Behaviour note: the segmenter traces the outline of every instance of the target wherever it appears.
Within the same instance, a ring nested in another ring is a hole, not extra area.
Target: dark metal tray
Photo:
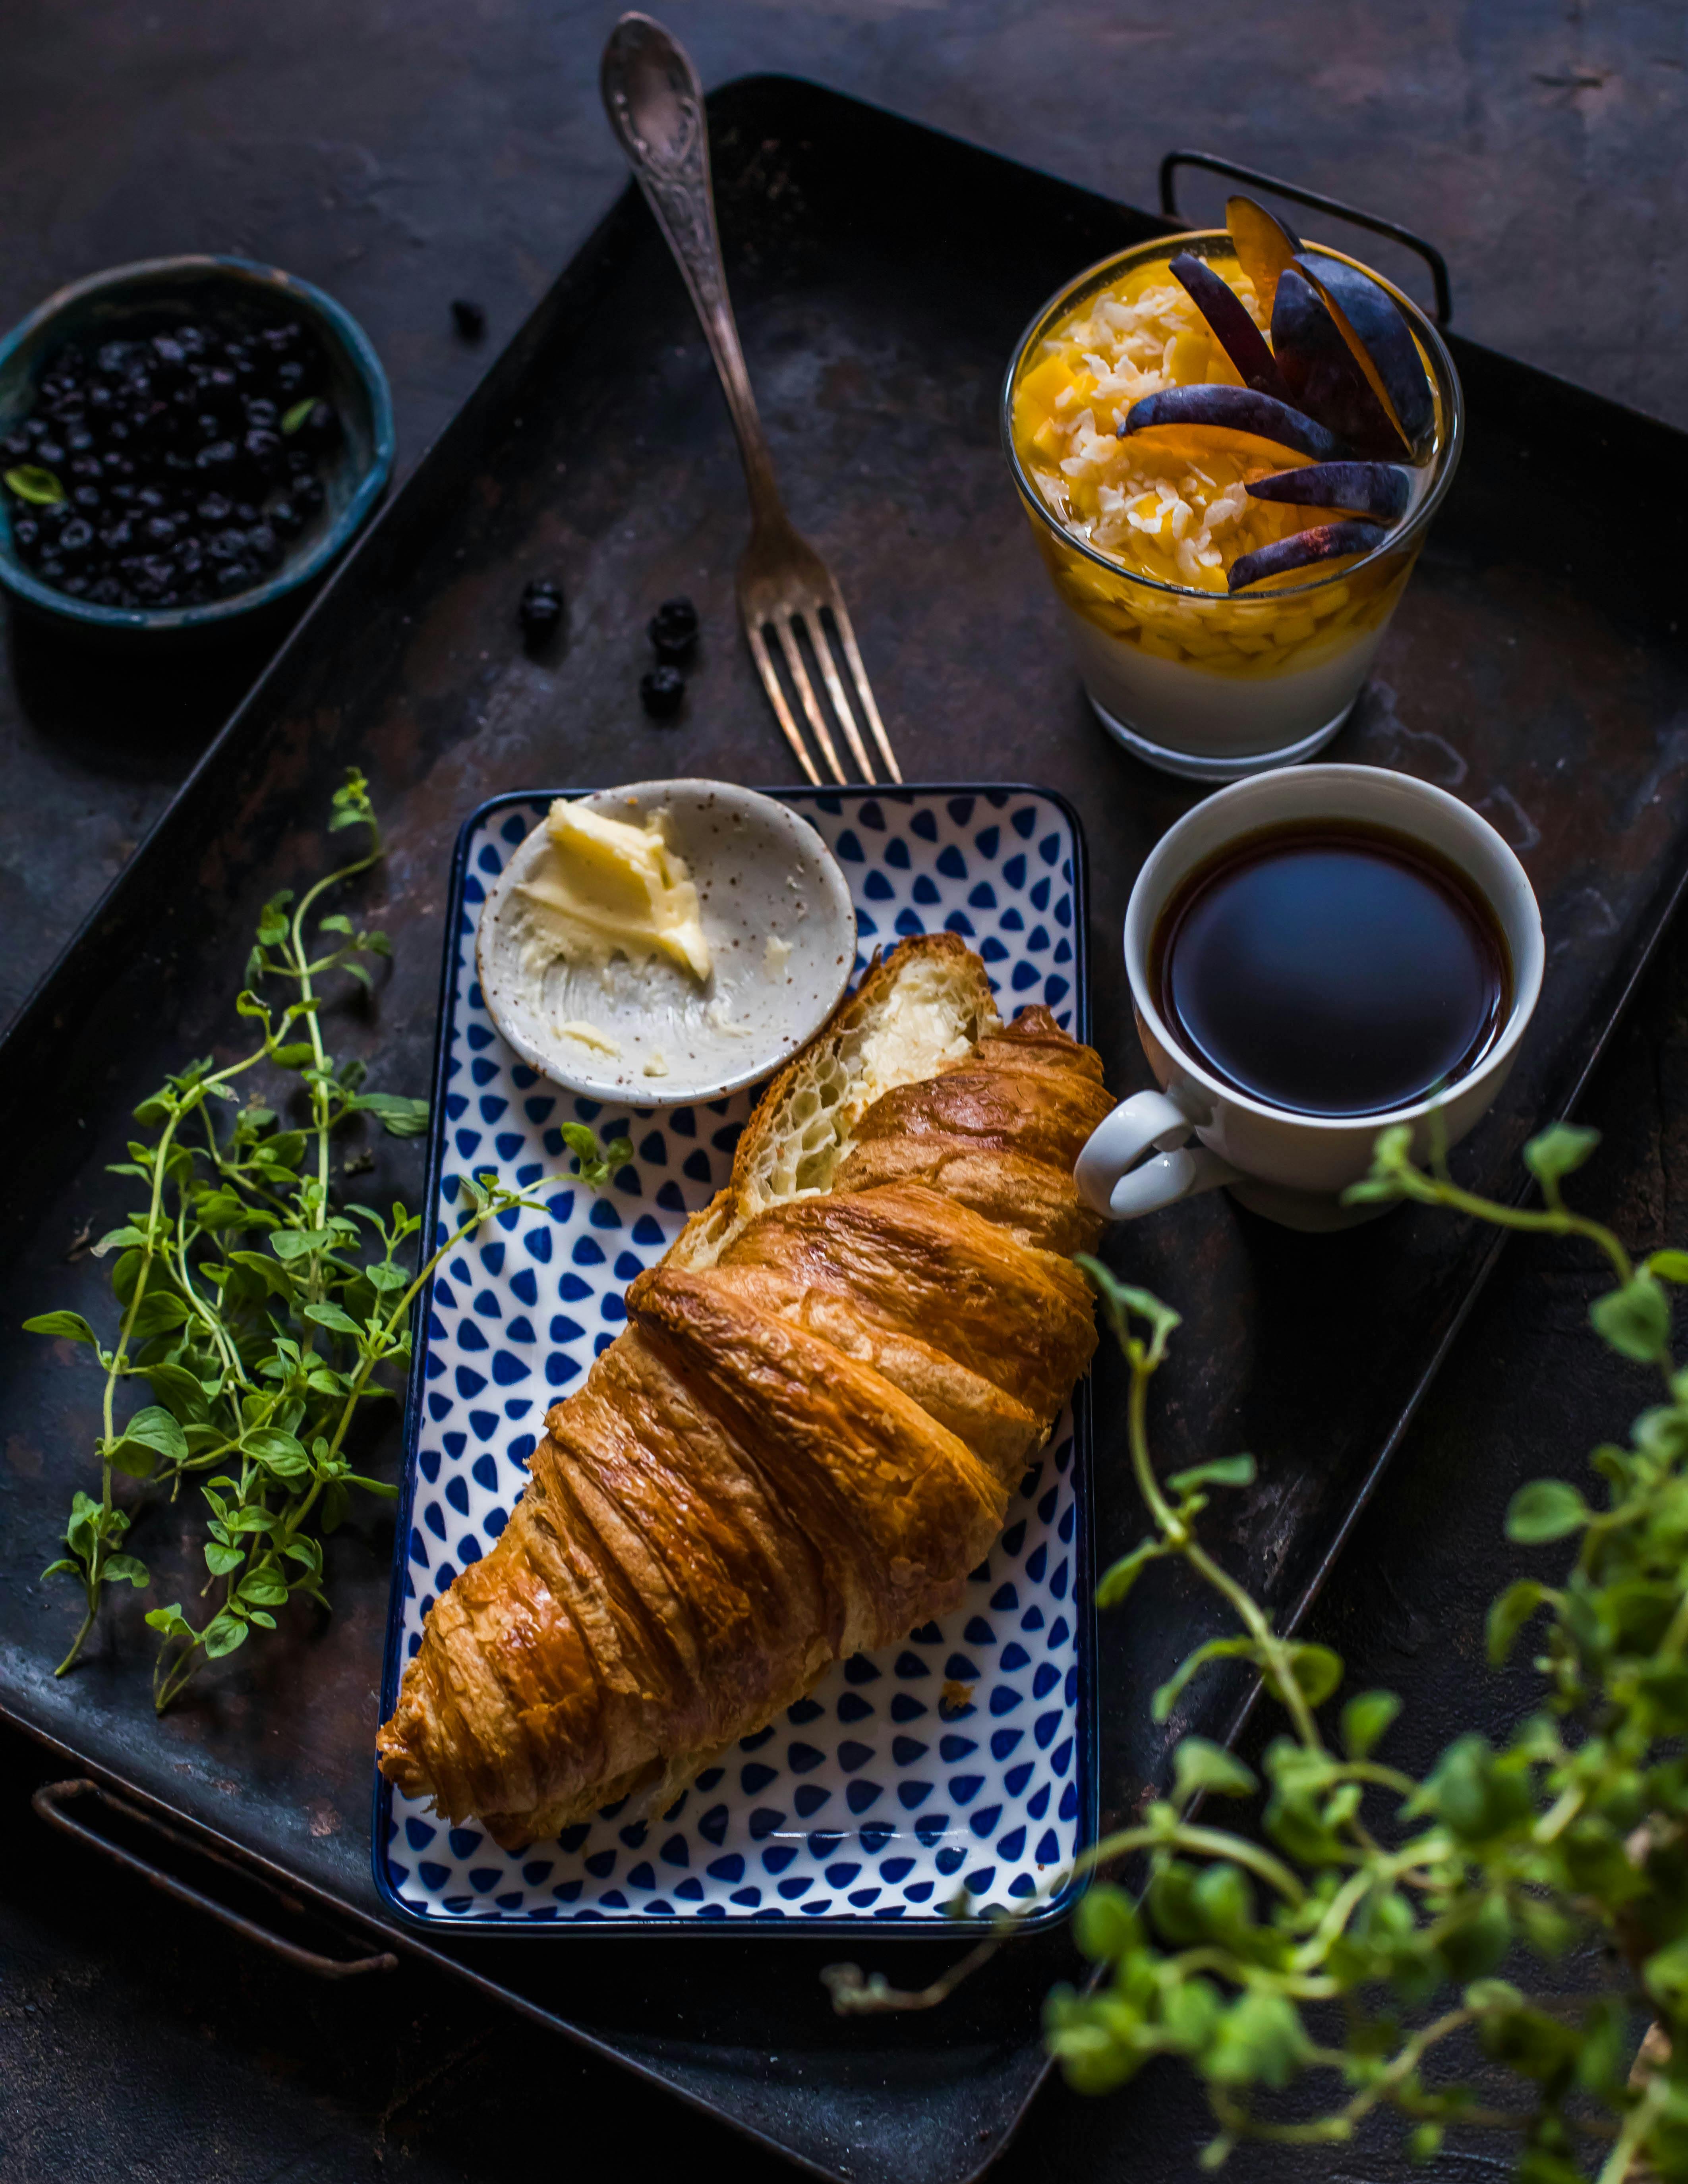
[[[73,1616],[66,1591],[39,1583],[96,1424],[87,1368],[14,1330],[31,1310],[103,1307],[103,1271],[66,1250],[123,1201],[102,1163],[120,1156],[130,1108],[179,1058],[225,1039],[251,924],[265,894],[321,869],[320,813],[344,764],[367,768],[394,845],[369,906],[397,939],[395,972],[372,1013],[336,1011],[334,1044],[368,1052],[394,1089],[426,1083],[450,839],[467,811],[505,789],[684,771],[763,781],[780,765],[775,732],[735,632],[730,577],[746,525],[731,434],[684,291],[640,202],[621,201],[309,617],[0,1048],[7,1163],[0,1360],[8,1400],[0,1580],[0,1709],[108,1783],[290,1878],[293,1892],[594,2046],[828,2176],[959,2184],[998,2151],[1040,2079],[1039,1998],[1074,1960],[1060,1933],[1031,1938],[928,2016],[839,2023],[815,1976],[837,1944],[578,1938],[539,1951],[478,1936],[430,1947],[384,1919],[370,1884],[366,1814],[389,1536],[337,1535],[330,1573],[335,1621],[238,1658],[198,1703],[154,1724],[137,1600],[81,1672],[53,1682]],[[1126,892],[1146,848],[1192,797],[1121,755],[1088,717],[997,448],[995,402],[1004,359],[1034,307],[1074,269],[1162,223],[811,86],[760,79],[727,87],[711,103],[723,226],[747,350],[794,512],[840,576],[892,733],[910,776],[1047,781],[1081,810],[1092,844],[1094,1033],[1118,1092],[1144,1083],[1116,943]],[[1674,901],[1682,872],[1688,738],[1673,567],[1634,524],[1593,525],[1561,488],[1569,467],[1618,479],[1639,505],[1668,505],[1688,476],[1684,436],[1455,338],[1471,406],[1470,452],[1354,722],[1330,755],[1400,766],[1455,788],[1518,846],[1541,897],[1551,955],[1546,993],[1502,1106],[1458,1156],[1477,1184],[1509,1190],[1522,1137],[1573,1102]],[[1169,1457],[1253,1448],[1261,1474],[1219,1542],[1287,1620],[1316,1587],[1491,1262],[1491,1238],[1415,1210],[1336,1240],[1288,1235],[1211,1196],[1117,1234],[1115,1262],[1185,1312],[1154,1425]],[[1145,1695],[1211,1620],[1171,1576],[1103,1621],[1099,1653],[1103,1824],[1134,1808],[1187,1729],[1223,1733],[1238,1692],[1205,1686],[1164,1730],[1150,1725]],[[651,606],[679,589],[699,599],[708,639],[679,732],[647,726],[634,696]],[[567,647],[544,663],[521,656],[511,616],[522,582],[556,575],[571,599]],[[1097,1456],[1101,1563],[1141,1528],[1105,1425]],[[952,1953],[884,1938],[874,1960],[907,1983]],[[366,1193],[419,1184],[420,1150],[387,1145]],[[150,1523],[143,1552],[173,1578],[168,1526]],[[1103,1361],[1097,1416],[1116,1417],[1117,1377]]]

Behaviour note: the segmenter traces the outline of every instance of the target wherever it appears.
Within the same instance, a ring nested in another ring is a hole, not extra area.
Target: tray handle
[[[398,1958],[388,1951],[351,1959],[333,1958],[293,1943],[87,1825],[64,1809],[70,1803],[91,1797],[128,1821],[145,1826],[175,1846],[221,1866],[243,1881],[264,1886],[287,1908],[296,1912],[303,1908],[273,1881],[207,1845],[193,1840],[140,1808],[87,1778],[72,1778],[40,1786],[31,1801],[39,1818],[61,1832],[83,1842],[176,1900],[207,1914],[294,1967],[325,1979],[337,1980],[397,1969]]]
[[[1179,167],[1193,167],[1257,185],[1297,203],[1323,212],[1404,245],[1423,259],[1431,274],[1435,299],[1433,316],[1439,326],[1446,327],[1452,315],[1450,281],[1445,259],[1434,245],[1401,226],[1330,197],[1211,153],[1182,148],[1166,153],[1160,165],[1160,193],[1161,209],[1169,219],[1182,219],[1176,201],[1175,176]]]

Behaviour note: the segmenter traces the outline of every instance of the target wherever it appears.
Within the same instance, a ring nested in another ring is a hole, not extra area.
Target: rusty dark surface
[[[733,451],[704,349],[641,207],[620,204],[256,693],[0,1056],[0,1112],[37,1148],[8,1192],[0,1329],[48,1301],[98,1313],[102,1271],[64,1255],[86,1222],[103,1225],[127,1108],[180,1054],[221,1044],[258,903],[320,868],[319,813],[344,763],[368,769],[393,846],[366,906],[399,940],[394,976],[372,1012],[343,1011],[333,1039],[366,1053],[390,1087],[426,1081],[450,843],[463,811],[497,791],[679,768],[769,780],[771,731],[734,632],[729,577],[743,521]],[[995,446],[997,377],[1020,325],[1071,267],[1147,229],[1142,218],[802,86],[763,81],[717,95],[717,159],[734,292],[795,515],[824,532],[906,766],[925,777],[1042,779],[1077,804],[1091,838],[1093,1020],[1115,1089],[1143,1083],[1114,941],[1137,862],[1188,796],[1114,751],[1085,716]],[[1544,904],[1551,968],[1540,1017],[1501,1109],[1460,1156],[1467,1178],[1505,1188],[1521,1136],[1571,1099],[1669,903],[1681,866],[1681,771],[1688,755],[1668,570],[1563,525],[1549,457],[1573,437],[1670,494],[1687,468],[1678,435],[1462,343],[1473,449],[1387,646],[1362,716],[1333,755],[1396,766],[1455,788],[1491,817],[1523,855]],[[64,1595],[36,1584],[95,1415],[81,1359],[0,1332],[14,1442],[3,1553],[4,1703],[14,1717],[369,1917],[366,1804],[388,1546],[379,1527],[335,1544],[333,1629],[293,1631],[158,1729],[147,1709],[139,1607],[122,1609],[88,1669],[57,1685],[49,1674],[75,1620]],[[999,2139],[1037,2078],[1036,2001],[1067,1954],[1059,1938],[1028,1947],[939,2017],[839,2025],[813,1977],[827,1950],[687,1937],[606,1948],[596,1936],[452,1945],[466,1966],[830,2174],[963,2177]],[[1413,1212],[1339,1240],[1294,1239],[1212,1198],[1115,1238],[1117,1263],[1182,1306],[1184,1359],[1159,1429],[1180,1446],[1254,1448],[1263,1474],[1227,1545],[1262,1596],[1287,1608],[1310,1586],[1469,1295],[1487,1245]],[[1222,1691],[1165,1732],[1148,1730],[1143,1697],[1204,1628],[1202,1604],[1149,1590],[1104,1632],[1104,1819],[1132,1808],[1159,1771],[1168,1733],[1222,1725]],[[698,598],[709,637],[681,729],[646,725],[634,693],[649,606],[679,588]],[[558,577],[571,603],[565,644],[537,663],[514,643],[513,599],[532,574]],[[1101,1555],[1128,1545],[1137,1519],[1110,1477],[1101,1435]],[[143,1548],[167,1587],[177,1572],[167,1533],[149,1522]],[[934,1958],[931,1946],[886,1947],[903,1976]],[[406,1156],[378,1147],[384,1184],[415,1181]],[[909,200],[944,209],[911,226]]]

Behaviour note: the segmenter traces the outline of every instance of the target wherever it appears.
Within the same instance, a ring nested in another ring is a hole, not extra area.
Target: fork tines
[[[744,599],[744,621],[753,658],[785,736],[808,779],[819,786],[826,777],[841,784],[852,779],[840,757],[832,727],[840,727],[861,781],[903,780],[864,666],[847,608],[835,589],[831,597],[796,604]],[[819,771],[802,733],[768,634],[772,630],[785,672],[819,753],[824,772]],[[817,693],[808,660],[813,661],[830,704],[831,722]],[[841,654],[855,701],[853,709],[834,650]],[[859,712],[879,758],[871,760],[858,718]]]

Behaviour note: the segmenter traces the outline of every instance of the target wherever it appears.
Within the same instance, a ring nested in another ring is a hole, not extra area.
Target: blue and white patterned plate
[[[623,1825],[616,1807],[521,1853],[505,1852],[473,1822],[452,1828],[377,1777],[374,1878],[389,1905],[429,1925],[495,1925],[506,1933],[588,1922],[640,1925],[729,1921],[822,1929],[875,1919],[959,1928],[1048,1890],[1094,1836],[1087,1383],[1023,1481],[1003,1533],[953,1613],[914,1631],[905,1644],[837,1665],[811,1695],[713,1767],[661,1818]],[[475,976],[475,923],[488,888],[551,800],[517,795],[489,802],[462,828],[454,866],[427,1192],[440,1241],[456,1223],[456,1177],[493,1167],[523,1186],[570,1168],[556,1125],[577,1118],[634,1142],[634,1158],[602,1192],[562,1185],[542,1212],[508,1211],[444,1262],[422,1305],[411,1388],[382,1702],[385,1719],[433,1599],[501,1533],[521,1489],[545,1407],[576,1383],[624,1323],[623,1290],[725,1181],[753,1094],[662,1113],[607,1109],[563,1092],[517,1061],[489,1020]],[[1041,1001],[1077,1037],[1087,1035],[1082,843],[1076,816],[1060,799],[1037,788],[957,787],[780,792],[814,823],[849,877],[864,951],[929,930],[954,930],[980,951],[1005,1017]],[[1052,1897],[1031,1923],[1061,1915],[1070,1891]],[[945,1908],[964,1887],[971,1915],[957,1920]]]

